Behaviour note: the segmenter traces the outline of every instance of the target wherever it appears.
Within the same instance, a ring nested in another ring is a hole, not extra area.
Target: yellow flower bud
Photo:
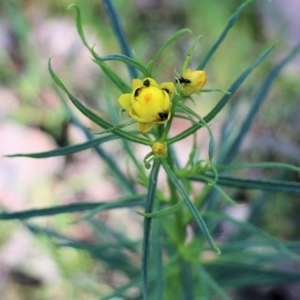
[[[150,78],[146,78],[143,80],[137,79],[133,79],[132,84],[132,93],[127,93],[120,96],[118,100],[120,104],[124,109],[128,111],[130,117],[139,122],[138,126],[140,131],[144,133],[148,131],[156,124],[160,124],[165,122],[169,120],[170,114],[171,103],[170,98],[174,92],[174,85],[172,82],[168,82],[158,85],[154,79]]]
[[[178,80],[181,86],[180,89],[183,95],[187,96],[201,91],[207,80],[205,71],[201,70],[199,70],[193,71],[189,69],[185,71],[185,73]]]
[[[166,143],[159,142],[155,142],[152,146],[152,150],[154,155],[166,155],[168,150],[167,145]]]

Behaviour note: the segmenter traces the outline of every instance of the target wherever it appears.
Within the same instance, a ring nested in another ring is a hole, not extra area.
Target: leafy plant
[[[197,70],[187,69],[193,54],[197,39],[182,60],[182,69],[179,75],[176,71],[174,78],[165,85],[156,83],[155,78],[162,74],[168,61],[158,62],[163,52],[176,40],[190,31],[186,29],[179,30],[165,42],[151,61],[143,64],[133,55],[115,8],[109,0],[104,0],[105,5],[115,34],[123,54],[98,55],[87,41],[82,25],[80,10],[75,4],[69,6],[77,12],[77,29],[82,41],[92,56],[94,61],[120,92],[119,102],[133,120],[120,124],[110,98],[106,95],[109,120],[102,118],[73,95],[53,70],[50,58],[48,66],[51,77],[61,91],[57,91],[65,109],[70,116],[70,120],[86,134],[87,141],[81,144],[67,146],[46,152],[6,155],[10,157],[44,158],[72,154],[92,148],[107,165],[126,195],[121,198],[101,203],[73,203],[46,208],[15,212],[1,212],[0,219],[5,220],[17,219],[24,220],[37,217],[68,213],[89,211],[75,222],[87,221],[105,236],[105,242],[90,244],[77,241],[61,234],[26,222],[25,226],[37,235],[46,235],[59,247],[65,246],[86,251],[113,270],[121,271],[129,282],[110,293],[99,293],[100,299],[112,299],[117,296],[126,299],[230,299],[230,290],[244,287],[275,284],[300,280],[300,273],[278,270],[273,263],[289,259],[299,261],[296,251],[299,247],[299,242],[280,242],[258,226],[254,217],[261,210],[259,197],[251,205],[248,219],[238,220],[231,217],[224,212],[228,205],[237,205],[228,189],[271,191],[300,194],[300,183],[278,179],[243,178],[233,172],[245,169],[258,168],[279,169],[283,172],[299,172],[300,168],[281,162],[232,163],[260,107],[282,68],[293,59],[300,49],[300,45],[296,46],[284,59],[275,66],[260,84],[254,97],[249,104],[241,124],[230,130],[231,122],[235,117],[237,107],[229,106],[217,150],[210,124],[232,98],[241,85],[254,70],[263,62],[273,49],[274,45],[269,47],[243,72],[232,83],[226,91],[219,89],[209,90],[203,88],[207,77],[203,70],[243,11],[253,0],[244,2],[230,18],[220,36],[198,65]],[[139,243],[135,243],[116,232],[94,217],[98,213],[117,208],[136,209],[143,218],[143,230],[142,251]],[[102,149],[102,144],[119,139],[136,170],[127,173],[123,172],[115,158]],[[196,103],[195,94],[201,91],[206,98],[209,92],[219,92],[223,95],[208,114],[202,117],[186,104],[191,100]],[[99,138],[83,126],[70,109],[61,92],[65,94],[80,112],[103,129]],[[173,146],[189,136],[194,136],[194,144],[185,167],[181,166]],[[199,159],[198,146],[196,136],[199,130],[207,130],[209,137],[207,160]],[[132,83],[132,87],[106,63],[111,60],[126,64]],[[171,138],[169,133],[175,117],[189,120],[191,126]],[[137,159],[132,149],[132,143],[152,147],[142,163]],[[233,224],[236,230],[231,236],[218,237],[218,229],[224,222]],[[146,93],[153,93],[155,99],[162,99],[149,106],[144,103]],[[165,174],[169,193],[159,183],[158,173]],[[130,254],[138,256],[141,262],[141,270],[132,260]],[[125,129],[138,121],[139,131]],[[200,193],[196,192],[195,185],[198,181],[204,184]],[[227,202],[218,206],[219,196]],[[139,175],[134,179],[130,176],[133,172]],[[140,186],[146,192],[139,194]],[[152,110],[158,113],[153,117]],[[133,286],[139,288],[132,292]],[[187,235],[189,229],[192,233]]]

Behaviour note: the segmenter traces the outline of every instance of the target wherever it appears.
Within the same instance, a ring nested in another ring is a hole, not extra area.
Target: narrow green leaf
[[[48,63],[48,68],[51,75],[51,76],[56,84],[67,94],[69,98],[77,109],[80,111],[87,117],[98,125],[106,129],[114,128],[113,127],[113,125],[104,120],[98,116],[93,112],[78,101],[67,89],[59,79],[54,72],[51,66],[51,58]],[[117,130],[113,132],[115,133],[115,134],[134,142],[146,145],[150,144],[148,140],[131,135],[122,130]]]
[[[192,46],[189,50],[187,55],[184,61],[182,68],[182,73],[180,74],[184,74],[191,59],[191,57],[194,51],[194,49],[198,41],[201,37],[201,36],[202,35],[198,36]]]
[[[74,4],[70,4],[68,7],[68,9],[74,8],[76,11],[76,25],[78,33],[84,45],[90,50],[90,48],[86,40],[82,25],[81,16],[81,12],[78,6]]]
[[[109,129],[104,130],[97,132],[99,131],[95,132],[97,131],[94,132],[93,130],[92,134],[99,135],[110,133],[122,128],[129,126],[137,122],[138,121],[132,120],[131,120],[127,122],[122,124],[117,125]]]
[[[196,300],[194,296],[194,292],[195,286],[193,280],[194,280],[192,272],[192,264],[189,262],[188,262],[182,258],[179,258],[178,265],[180,269],[180,273],[182,285],[182,292],[183,296],[182,299]]]
[[[154,281],[155,291],[155,299],[158,300],[163,300],[164,285],[163,258],[163,253],[160,228],[160,220],[154,220],[153,224],[152,235],[152,240],[153,256],[155,267],[155,276]]]
[[[228,90],[229,94],[225,94],[220,100],[217,104],[203,119],[204,119],[206,123],[210,122],[223,108],[235,92],[248,76],[265,58],[272,50],[275,46],[276,45],[272,45],[264,52],[260,55],[258,59],[241,74],[234,82]],[[167,140],[167,144],[171,144],[188,136],[192,134],[204,125],[200,122],[199,123],[192,126],[188,129],[176,136]]]
[[[108,300],[117,299],[123,296],[128,290],[132,288],[140,285],[142,281],[140,277],[140,276],[137,277],[131,280],[126,284],[120,287],[115,289],[112,293],[106,296],[101,297],[101,300]]]
[[[101,61],[100,57],[98,57],[97,61],[95,61],[101,68],[103,71],[112,81],[123,93],[127,93],[131,92],[131,88],[114,72],[110,69],[104,61]],[[83,43],[93,56],[95,57],[95,53],[93,49],[88,44],[86,40],[82,25],[81,17],[81,13],[79,8],[76,4],[72,4],[70,5],[69,5],[68,9],[73,8],[75,9],[77,14],[76,19],[77,30],[81,39]]]
[[[223,255],[227,255],[226,251],[228,254],[233,253],[241,252],[242,253],[247,250],[250,253],[252,250],[256,255],[257,253],[256,249],[260,248],[261,249],[266,249],[265,251],[263,250],[261,252],[265,253],[270,256],[270,251],[266,251],[270,248],[270,243],[266,240],[256,240],[250,239],[252,240],[230,240],[220,246]],[[281,243],[291,251],[293,251],[297,252],[297,248],[298,250],[300,246],[300,241],[294,241],[290,242],[283,242]],[[277,255],[280,253],[272,253]],[[263,253],[258,253],[261,254]]]
[[[256,189],[274,191],[293,193],[300,194],[300,183],[296,182],[289,181],[271,180],[266,180],[244,179],[223,175],[219,175],[218,181],[218,185],[238,188],[249,189]],[[207,182],[202,176],[194,175],[184,175],[183,177],[187,178],[193,181]],[[213,175],[205,174],[206,177],[213,178]]]
[[[97,233],[97,237],[99,233],[101,237],[101,240],[103,236],[103,240],[109,242],[114,246],[118,245],[121,251],[125,248],[137,254],[139,253],[139,242],[133,240],[123,233],[118,229],[113,229],[112,226],[105,221],[101,221],[99,217],[94,219],[89,219],[89,223]]]
[[[288,249],[284,244],[277,240],[269,234],[261,229],[249,223],[244,221],[238,220],[227,215],[222,213],[214,212],[210,211],[206,211],[205,216],[210,218],[217,219],[225,220],[236,225],[237,226],[255,235],[259,236],[268,241],[270,245],[274,247],[283,254],[300,261],[300,256]]]
[[[88,252],[93,256],[99,260],[100,260],[110,268],[118,270],[124,272],[127,276],[132,277],[137,276],[138,270],[130,261],[129,257],[125,254],[118,250],[115,244],[113,246],[115,247],[102,247],[102,245],[93,244],[84,242],[78,241],[74,239],[63,235],[53,230],[44,228],[33,224],[22,222],[29,230],[35,234],[40,235],[44,235],[51,238],[55,238],[55,245],[59,247],[71,247],[69,248],[84,250]],[[59,242],[56,241],[59,240]]]
[[[205,69],[204,68],[205,66],[209,60],[216,51],[222,42],[225,38],[227,34],[231,28],[235,23],[246,6],[251,3],[257,1],[255,0],[249,0],[240,5],[236,11],[229,19],[224,29],[219,37],[215,43],[212,47],[204,57],[199,64],[197,68],[199,70]]]
[[[103,71],[110,79],[120,90],[123,93],[131,93],[131,89],[125,81],[118,76],[115,72],[111,70],[107,64],[99,58],[96,60],[93,61],[100,66]]]
[[[17,154],[5,155],[5,157],[19,157],[40,158],[45,158],[57,156],[61,156],[73,154],[82,151],[89,149],[106,142],[119,138],[118,136],[110,134],[110,135],[104,137],[92,139],[86,142],[80,144],[69,146],[64,147],[49,151],[37,153],[31,153]]]
[[[215,152],[215,142],[213,134],[209,126],[202,117],[185,105],[181,103],[178,103],[178,107],[182,108],[183,110],[197,118],[202,125],[206,128],[208,132],[210,137],[209,144],[208,154],[209,158],[209,162],[215,176],[214,180],[211,182],[208,183],[212,185],[216,183],[218,179],[218,174],[217,170],[213,161],[213,159]]]
[[[158,59],[161,55],[162,53],[166,48],[169,45],[174,41],[182,34],[187,32],[191,33],[191,31],[189,29],[185,28],[178,31],[169,38],[161,47],[154,57],[149,63],[147,68],[149,71],[149,73],[152,73],[153,68],[155,63],[156,63]]]
[[[200,265],[198,265],[197,270],[199,274],[199,279],[205,281],[206,285],[210,286],[215,292],[216,294],[220,296],[220,299],[226,300],[230,300],[230,299],[219,285],[204,268]]]
[[[71,224],[75,224],[85,220],[87,220],[91,218],[96,214],[102,211],[111,209],[111,207],[117,206],[121,207],[122,204],[126,204],[128,200],[128,197],[127,197],[112,201],[105,203],[107,204],[102,204],[97,207],[96,207],[90,211],[82,217],[75,220],[76,221],[71,222]]]
[[[147,182],[147,176],[145,170],[145,169],[141,163],[137,158],[135,154],[134,154],[130,144],[129,143],[126,139],[122,139],[122,142],[124,146],[124,149],[133,162],[136,167],[143,182]],[[116,111],[113,106],[113,103],[110,98],[109,94],[105,91],[105,98],[108,112],[109,116],[115,124],[119,123],[118,115]],[[130,172],[127,173],[130,174]]]
[[[300,276],[299,272],[291,271],[278,271],[278,269],[270,268],[266,268],[263,264],[259,265],[248,264],[243,262],[232,261],[210,260],[205,261],[207,262],[203,262],[204,266],[208,272],[212,274],[216,274],[216,279],[220,285],[225,286],[231,286],[235,288],[250,287],[255,287],[271,285],[277,285],[281,283],[286,283],[297,282],[300,280]],[[230,270],[230,277],[228,271],[228,270]]]
[[[152,218],[144,218],[144,233],[142,249],[142,282],[143,280],[142,288],[144,300],[148,300],[148,273],[150,253],[150,237]],[[160,162],[156,159],[153,164],[149,178],[148,192],[147,197],[145,208],[145,213],[152,213],[156,192],[157,180],[160,166]]]
[[[214,89],[201,89],[201,93],[205,92],[203,93],[210,92],[220,92],[226,94],[230,94],[229,92],[222,89],[216,88]]]
[[[165,159],[162,159],[162,164],[167,174],[183,198],[194,217],[199,227],[202,231],[212,249],[216,251],[218,255],[219,253],[220,255],[220,250],[215,244],[202,217],[195,206],[189,198],[185,191],[180,184],[177,179],[175,175],[172,171],[167,162]]]
[[[218,191],[220,195],[224,197],[224,199],[230,203],[232,205],[243,205],[239,203],[238,203],[230,197],[216,184],[212,185],[212,187]]]
[[[132,58],[133,57],[130,45],[127,38],[124,30],[119,17],[118,13],[115,8],[111,0],[102,0],[104,4],[104,8],[105,8],[110,20],[112,27],[114,33],[117,38],[118,41],[121,49],[121,52],[128,57]],[[128,65],[128,67],[129,73],[132,79],[138,77],[138,74],[135,68],[130,65]]]
[[[98,145],[93,148],[95,152],[105,163],[108,167],[116,181],[121,185],[122,190],[127,191],[131,193],[136,193],[135,188],[133,184],[119,167],[115,160],[116,159],[102,149],[99,145]],[[95,138],[91,133],[89,129],[88,129],[82,124],[78,118],[73,112],[66,101],[64,96],[58,86],[54,86],[54,87],[66,113],[70,119],[70,122],[80,129],[84,134],[89,141]]]
[[[184,201],[181,201],[176,204],[172,206],[165,209],[164,209],[150,213],[137,212],[138,214],[147,218],[158,218],[167,216],[174,213],[182,208],[182,206],[184,203]]]
[[[161,64],[157,66],[157,69],[156,67],[152,74],[153,78],[156,78],[160,72],[170,61],[172,57],[172,52]]]
[[[145,77],[152,77],[148,70],[141,64],[136,60],[124,55],[120,54],[112,54],[104,56],[99,56],[96,54],[94,54],[95,60],[101,59],[99,60],[104,61],[111,61],[109,60],[119,61],[124,63],[129,66],[131,66],[137,69],[143,73]]]
[[[300,172],[300,168],[290,164],[274,162],[262,162],[258,163],[244,163],[224,164],[219,164],[215,167],[219,170],[227,170],[242,169],[261,168],[275,168],[284,169],[297,172]]]
[[[257,66],[261,64],[268,54],[272,51],[275,46],[275,45],[276,44],[272,45],[263,52],[252,65],[247,68],[237,79],[230,87],[227,91],[231,94],[225,94],[218,103],[210,112],[210,113],[203,118],[207,122],[211,121],[221,110],[227,103],[228,101],[235,92],[244,81]]]
[[[61,214],[77,212],[85,212],[99,207],[108,210],[108,209],[125,208],[137,206],[143,206],[145,202],[145,195],[133,195],[122,198],[115,201],[110,200],[106,202],[94,202],[76,203],[72,203],[65,205],[54,206],[47,208],[36,209],[26,210],[15,212],[4,212],[0,213],[0,220],[25,219],[37,217],[57,215],[57,214]]]
[[[280,72],[283,68],[288,63],[297,55],[300,50],[300,43],[291,52],[288,56],[284,58],[281,62],[276,65],[263,82],[251,103],[249,108],[248,113],[244,118],[243,122],[237,135],[230,146],[229,146],[227,151],[224,155],[223,161],[228,164],[236,155],[243,140],[250,128],[259,109],[259,108],[265,99],[274,81],[278,76]]]

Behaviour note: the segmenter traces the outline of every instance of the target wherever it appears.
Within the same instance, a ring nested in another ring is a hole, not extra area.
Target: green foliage
[[[266,232],[253,219],[237,220],[224,213],[230,205],[237,204],[234,195],[229,189],[223,190],[221,186],[239,191],[248,192],[252,190],[300,194],[300,182],[283,179],[279,174],[274,178],[253,178],[232,173],[252,169],[272,169],[283,172],[293,171],[299,173],[300,168],[287,163],[277,162],[231,163],[237,156],[242,142],[249,130],[259,109],[282,69],[300,50],[300,44],[272,69],[261,84],[231,142],[216,144],[210,124],[232,99],[239,102],[239,96],[236,92],[248,77],[267,57],[273,49],[272,44],[234,80],[228,90],[216,89],[202,90],[206,92],[217,90],[225,93],[204,118],[187,106],[185,101],[193,96],[184,96],[177,84],[168,121],[155,127],[148,134],[127,130],[126,126],[134,122],[120,124],[110,96],[107,90],[103,91],[106,101],[109,120],[99,115],[73,95],[55,72],[49,59],[48,69],[54,82],[60,89],[57,93],[70,120],[86,134],[87,141],[80,144],[70,145],[46,152],[10,154],[6,157],[44,158],[69,155],[93,148],[114,176],[117,184],[126,195],[112,201],[73,203],[45,208],[0,213],[0,220],[22,220],[24,226],[35,235],[49,238],[57,248],[70,248],[87,253],[106,268],[124,276],[127,283],[119,287],[111,286],[112,292],[95,292],[99,299],[111,299],[118,296],[127,299],[230,299],[234,295],[228,288],[235,289],[266,284],[270,285],[300,280],[299,272],[282,271],[274,267],[274,262],[296,261],[300,259],[296,252],[300,243],[282,242]],[[155,68],[164,51],[190,30],[184,29],[175,32],[163,45],[148,63],[142,63],[132,55],[131,49],[115,8],[109,0],[104,0],[104,4],[122,53],[99,56],[89,44],[84,33],[79,7],[73,4],[68,7],[76,9],[76,23],[79,36],[97,64],[118,90],[124,93],[134,93],[124,79],[105,62],[116,61],[127,66],[130,78],[155,77],[158,72],[163,73],[166,61]],[[79,241],[57,231],[41,227],[23,220],[32,218],[76,213],[84,214],[70,223],[88,222],[101,238],[94,244]],[[111,211],[118,208],[136,210],[143,219],[143,239],[135,242],[111,228],[95,216],[99,213]],[[213,56],[244,10],[254,0],[249,0],[242,4],[230,18],[220,36],[198,65],[198,69],[203,69]],[[126,157],[134,167],[134,176],[120,168],[123,161],[104,151],[100,146],[116,139],[123,145]],[[179,165],[179,157],[171,146],[194,134],[194,143],[188,162],[184,168]],[[76,109],[101,128],[103,136],[97,138],[77,120],[60,92],[67,96]],[[209,134],[207,160],[198,159],[196,135],[201,128],[205,128]],[[146,174],[143,164],[138,160],[132,147],[133,143],[146,147],[153,147],[144,160],[146,168],[152,164],[150,174]],[[169,133],[176,116],[189,121],[190,127],[170,138]],[[217,239],[218,227],[226,223],[234,224],[235,231],[222,239]],[[182,60],[183,72],[191,60],[196,41]],[[207,205],[215,197],[218,192],[227,204]],[[154,151],[155,142],[161,143],[167,150],[161,154]],[[220,141],[229,140],[228,131],[224,130]],[[204,184],[200,192],[196,188],[198,181]],[[228,113],[233,119],[235,111],[232,107]],[[161,184],[158,173],[167,178]],[[252,205],[252,213],[261,211]],[[186,236],[189,229],[193,234]]]

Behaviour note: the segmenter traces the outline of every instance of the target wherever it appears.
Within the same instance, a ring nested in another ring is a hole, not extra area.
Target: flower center
[[[147,102],[151,100],[152,96],[152,93],[148,92],[149,93],[146,93],[142,96],[144,96],[144,100]]]

